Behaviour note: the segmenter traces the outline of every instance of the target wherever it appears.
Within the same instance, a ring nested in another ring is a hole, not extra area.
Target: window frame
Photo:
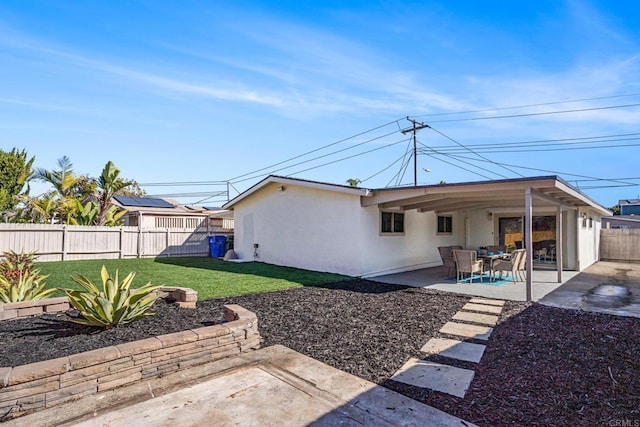
[[[453,215],[437,215],[436,234],[439,235],[453,235]],[[443,229],[441,232],[441,219],[442,218],[446,221],[442,221]],[[449,225],[449,229],[447,232],[447,223]]]
[[[406,216],[404,211],[397,211],[381,210],[379,217],[379,225],[378,229],[381,236],[389,236],[391,235],[400,236],[405,234],[405,220]],[[384,214],[391,215],[390,225],[391,227],[391,231],[384,231],[383,227],[384,227],[385,222],[383,218],[386,215]],[[401,220],[402,227],[402,231],[396,231],[396,220],[398,216],[402,216],[402,222]]]

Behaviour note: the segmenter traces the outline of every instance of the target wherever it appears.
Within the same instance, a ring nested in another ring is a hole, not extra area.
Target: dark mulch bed
[[[0,365],[9,366],[37,361],[156,335],[217,323],[222,320],[222,304],[237,303],[257,314],[264,345],[281,344],[355,375],[383,385],[418,400],[481,425],[556,425],[566,423],[585,425],[640,419],[640,319],[591,314],[522,303],[508,303],[482,360],[478,365],[439,360],[462,367],[475,368],[476,376],[469,391],[464,399],[401,384],[388,378],[411,357],[422,357],[419,349],[429,338],[440,336],[438,330],[468,301],[470,297],[419,289],[355,280],[319,287],[308,287],[261,294],[199,302],[196,310],[179,309],[160,302],[156,308],[157,316],[104,332],[63,321],[61,316],[50,316],[0,323]]]

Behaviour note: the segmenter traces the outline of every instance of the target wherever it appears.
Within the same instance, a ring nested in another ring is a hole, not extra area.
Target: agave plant
[[[45,280],[47,276],[39,275],[40,270],[35,269],[28,274],[20,274],[17,280],[9,280],[4,276],[0,274],[0,300],[5,303],[19,302],[40,299],[44,298],[56,290],[55,288],[49,289],[45,289]]]
[[[76,277],[70,277],[82,287],[83,291],[68,289],[61,289],[68,297],[70,305],[79,311],[82,317],[73,320],[74,322],[86,325],[102,327],[108,329],[120,324],[124,324],[155,314],[148,311],[159,296],[149,294],[162,286],[149,283],[141,288],[129,289],[136,274],[131,271],[120,283],[117,269],[114,276],[110,276],[104,264],[101,270],[102,290],[88,278],[80,274]]]

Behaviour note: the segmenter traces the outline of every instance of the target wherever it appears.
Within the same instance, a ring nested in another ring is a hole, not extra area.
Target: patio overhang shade
[[[595,202],[557,176],[539,177],[434,185],[374,190],[373,194],[360,198],[363,207],[376,205],[382,209],[416,210],[423,212],[448,213],[463,210],[502,208],[512,208],[524,211],[525,221],[525,238],[527,254],[527,277],[526,281],[527,301],[531,300],[532,292],[532,269],[533,261],[532,230],[533,198],[536,208],[555,208],[557,217],[556,237],[558,251],[556,255],[558,272],[558,281],[562,282],[562,219],[563,211],[581,209],[594,212],[601,215],[611,215],[610,211]]]

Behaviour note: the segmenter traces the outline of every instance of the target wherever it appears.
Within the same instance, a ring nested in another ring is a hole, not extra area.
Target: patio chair
[[[453,249],[463,249],[462,246],[442,246],[438,248],[442,262],[443,267],[446,268],[446,273],[447,277],[452,275],[456,267],[455,260],[453,256]]]
[[[516,271],[519,277],[524,281],[526,280],[526,274],[525,276],[526,268],[526,258],[527,260],[526,250],[523,250],[519,263],[518,263]]]
[[[547,256],[547,248],[545,247],[542,248],[535,251],[535,258],[539,261],[546,260]]]
[[[522,249],[512,251],[510,259],[500,259],[496,260],[493,264],[493,273],[499,272],[502,279],[502,272],[510,273],[515,284],[520,265],[526,251],[527,250]]]
[[[457,274],[456,279],[459,284],[462,276],[463,278],[465,273],[469,273],[470,279],[470,284],[473,283],[473,274],[478,273],[482,283],[484,270],[483,268],[484,264],[483,260],[478,260],[477,257],[476,252],[472,250],[464,250],[454,249],[453,253],[456,264]]]

